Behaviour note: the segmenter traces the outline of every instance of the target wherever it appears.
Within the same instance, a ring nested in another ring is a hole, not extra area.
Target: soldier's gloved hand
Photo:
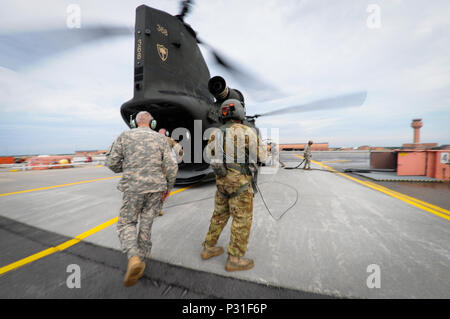
[[[166,190],[168,191],[164,191],[162,194],[162,202],[164,203],[168,197],[170,193],[170,190]]]

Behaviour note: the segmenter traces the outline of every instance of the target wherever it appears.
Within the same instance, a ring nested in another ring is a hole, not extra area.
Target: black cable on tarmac
[[[264,205],[269,214],[274,220],[278,221],[292,208],[297,204],[299,198],[299,194],[297,190],[293,187],[290,185],[280,182],[270,182],[272,184],[278,184],[283,185],[289,188],[293,189],[296,194],[296,197],[294,203],[287,208],[280,216],[279,218],[275,218],[268,206],[260,189],[257,183],[256,186]],[[198,202],[213,198],[216,196],[214,195],[203,198],[194,200],[181,203],[168,206],[164,207],[162,207],[166,209],[181,206]],[[268,182],[264,182],[260,184],[264,184],[268,183]]]

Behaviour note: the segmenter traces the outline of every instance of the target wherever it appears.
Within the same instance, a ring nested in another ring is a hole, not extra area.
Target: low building
[[[424,149],[422,150],[438,147],[438,143],[423,143],[411,144],[405,143],[407,144],[402,144],[402,149]]]
[[[426,176],[443,180],[450,181],[450,154],[449,150],[442,149],[414,150],[413,149],[405,150],[399,149],[397,155],[398,155],[397,164],[397,175],[401,176],[410,175]]]
[[[75,151],[75,156],[82,156],[91,157],[106,154],[107,150],[81,150],[79,151]]]
[[[287,144],[279,144],[279,148],[281,152],[281,150],[290,151],[302,151],[304,150],[307,143],[289,143]],[[324,143],[313,143],[311,147],[312,152],[313,151],[328,151],[329,147],[328,142]]]
[[[356,149],[361,150],[379,151],[383,151],[386,149],[383,147],[373,147],[366,145],[362,146],[361,146]]]
[[[397,175],[401,176],[408,175],[413,175],[426,176],[443,180],[450,181],[450,149],[449,145],[444,145],[438,148],[438,143],[420,143],[420,130],[423,125],[422,119],[413,119],[411,126],[414,130],[413,144],[403,144],[401,148],[397,150]]]
[[[0,159],[0,164],[14,164],[14,157],[10,156],[1,156]]]

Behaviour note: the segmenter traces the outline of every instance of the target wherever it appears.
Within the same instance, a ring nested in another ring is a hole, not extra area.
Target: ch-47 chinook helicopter
[[[171,132],[177,128],[185,128],[192,133],[182,137],[204,145],[203,135],[204,131],[212,127],[219,127],[222,123],[219,116],[220,105],[224,100],[232,98],[237,99],[245,103],[243,95],[239,90],[227,87],[225,80],[219,76],[211,77],[207,66],[198,45],[204,43],[197,38],[197,34],[189,25],[184,22],[184,17],[189,10],[192,1],[183,1],[181,14],[174,16],[168,13],[143,5],[139,6],[136,10],[135,41],[134,72],[134,97],[122,105],[121,114],[124,121],[130,126],[132,121],[138,112],[143,110],[149,111],[157,122],[156,128],[166,128]],[[248,116],[244,123],[255,128],[255,119],[260,116],[274,115],[311,110],[318,108],[336,107],[336,102],[341,106],[361,105],[365,98],[365,93],[361,92],[348,95],[285,108],[262,114]],[[179,167],[178,183],[191,183],[208,176],[211,171],[208,164],[204,162],[200,151],[195,154],[188,151]],[[215,58],[222,66],[229,67],[217,53],[213,52]],[[201,127],[194,127],[195,122],[199,123]],[[192,143],[183,143],[192,147]],[[176,140],[179,136],[173,136]]]
[[[252,84],[258,83],[257,79],[247,74],[241,69],[235,67],[215,50],[197,37],[197,33],[183,20],[193,4],[191,0],[183,0],[180,14],[174,15],[143,5],[136,8],[134,70],[134,95],[132,99],[123,104],[120,110],[123,119],[128,127],[139,111],[145,110],[150,112],[156,120],[156,129],[164,128],[173,133],[176,128],[186,128],[190,133],[180,138],[203,145],[207,142],[202,138],[205,130],[222,125],[219,116],[220,105],[225,99],[234,98],[244,102],[244,96],[239,90],[228,87],[224,79],[219,76],[211,77],[208,67],[199,48],[199,44],[210,50],[216,62],[232,74],[245,79],[247,89]],[[130,28],[115,26],[85,26],[77,30],[55,29],[44,31],[34,31],[9,34],[0,34],[0,65],[12,69],[19,70],[24,67],[50,55],[78,46],[85,43],[107,38],[130,35]],[[314,101],[307,104],[296,105],[255,115],[247,115],[245,124],[255,127],[255,121],[258,117],[362,105],[366,97],[366,91],[349,94]],[[190,152],[186,150],[183,162],[179,164],[178,184],[191,183],[206,178],[212,171],[204,160],[202,152]],[[33,45],[38,41],[40,46]],[[177,136],[171,136],[177,140]]]

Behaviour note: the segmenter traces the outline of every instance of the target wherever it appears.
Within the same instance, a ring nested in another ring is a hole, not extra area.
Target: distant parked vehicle
[[[74,157],[72,161],[72,164],[76,164],[89,162],[89,158],[85,156],[76,156],[78,157]]]
[[[102,155],[104,156],[96,156],[92,157],[92,161],[97,162],[101,162],[106,160],[106,156]]]

